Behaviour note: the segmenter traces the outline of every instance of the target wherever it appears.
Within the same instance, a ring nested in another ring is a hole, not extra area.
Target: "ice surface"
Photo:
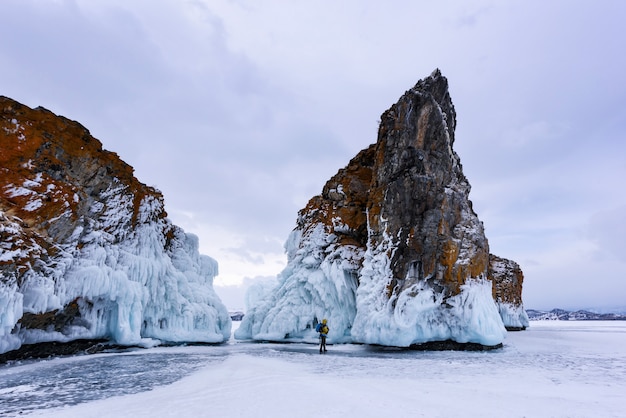
[[[45,408],[74,405],[115,396],[133,394],[150,390],[158,386],[170,384],[195,371],[212,363],[224,361],[223,355],[212,355],[208,353],[186,353],[182,356],[177,351],[172,350],[164,352],[147,352],[142,355],[135,355],[131,353],[123,353],[107,355],[96,355],[46,361],[30,366],[13,368],[4,373],[0,385],[0,417],[24,414]],[[38,373],[24,373],[31,367],[35,367]]]
[[[324,417],[588,417],[623,417],[626,406],[623,390],[626,379],[626,321],[545,321],[532,323],[528,331],[509,334],[502,349],[490,352],[421,352],[356,345],[331,345],[326,355],[319,355],[315,344],[249,344],[241,342],[209,347],[154,348],[124,355],[110,354],[0,367],[0,401],[2,417],[30,416],[76,418],[95,417],[154,417],[158,416],[201,417],[318,417],[322,408]],[[324,398],[321,408],[317,398]]]
[[[230,337],[231,321],[226,308],[213,289],[213,279],[218,273],[217,262],[210,257],[199,254],[197,237],[175,226],[166,218],[157,216],[162,210],[162,201],[148,195],[142,200],[136,213],[137,223],[135,229],[130,226],[136,209],[132,200],[120,184],[103,192],[107,205],[96,202],[91,207],[95,220],[77,228],[66,244],[59,247],[59,255],[53,264],[27,274],[19,287],[15,284],[0,285],[0,353],[17,348],[20,344],[47,341],[66,341],[81,338],[108,338],[121,344],[154,344],[150,339],[172,342],[222,342]],[[63,308],[75,302],[80,309],[80,318],[59,330],[21,329],[16,325],[24,312],[37,314]],[[1,258],[20,256],[2,251]]]

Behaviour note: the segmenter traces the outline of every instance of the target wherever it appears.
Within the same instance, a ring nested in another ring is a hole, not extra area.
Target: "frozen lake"
[[[467,417],[625,417],[626,410],[626,322],[557,321],[553,322],[533,322],[527,331],[508,334],[503,349],[490,352],[424,352],[384,349],[355,345],[332,345],[327,355],[319,355],[316,346],[301,344],[259,344],[235,342],[219,346],[175,347],[28,362],[0,367],[0,417],[29,416],[72,417],[239,417],[348,416],[371,417],[438,417],[462,416]]]

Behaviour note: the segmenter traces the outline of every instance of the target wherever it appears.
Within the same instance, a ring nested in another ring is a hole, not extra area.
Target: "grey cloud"
[[[235,255],[239,257],[242,261],[256,265],[260,265],[264,263],[264,258],[260,255],[254,255],[249,251],[244,248],[226,248],[224,251]]]
[[[592,216],[589,222],[587,232],[588,236],[598,245],[597,255],[602,258],[609,256],[622,263],[626,263],[626,205],[621,206],[608,209],[597,213]]]
[[[622,55],[626,6],[619,2],[541,2],[495,3],[488,1],[393,4],[353,1],[320,3],[227,1],[61,0],[53,2],[8,0],[0,2],[1,27],[0,65],[0,93],[32,106],[40,105],[79,122],[136,169],[137,178],[164,191],[166,208],[173,213],[190,213],[191,225],[215,224],[247,242],[233,248],[251,265],[275,252],[294,226],[298,210],[361,149],[376,141],[378,117],[407,89],[438,66],[448,78],[458,117],[455,147],[473,189],[470,196],[495,253],[521,262],[526,274],[525,296],[528,308],[567,297],[573,305],[587,301],[590,274],[603,287],[619,286],[613,249],[622,249],[614,232],[623,220],[615,210],[626,205],[621,183],[626,176],[624,132],[626,128],[626,56]],[[573,251],[573,258],[561,253],[563,247]],[[220,272],[228,271],[228,264],[220,261]],[[603,253],[609,261],[604,265],[597,260]],[[214,238],[200,235],[201,242]]]

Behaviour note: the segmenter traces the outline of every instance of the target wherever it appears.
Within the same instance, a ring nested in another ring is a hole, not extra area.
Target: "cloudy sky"
[[[458,121],[455,147],[472,187],[471,197],[494,254],[518,261],[525,273],[524,296],[526,308],[626,307],[626,52],[626,3],[620,0],[421,1],[141,0],[1,0],[0,5],[0,93],[32,107],[40,105],[83,124],[112,151],[135,168],[138,179],[163,191],[167,210],[173,222],[200,237],[201,252],[216,258],[221,266],[216,288],[230,308],[243,307],[241,293],[250,282],[278,274],[287,262],[282,246],[295,223],[297,212],[355,153],[376,141],[379,116],[407,90],[438,67],[448,79]]]

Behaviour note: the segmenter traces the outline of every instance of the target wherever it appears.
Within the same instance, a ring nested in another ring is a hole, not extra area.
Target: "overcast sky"
[[[221,266],[216,288],[230,308],[242,307],[242,288],[260,277],[276,276],[287,263],[282,246],[308,198],[320,193],[324,183],[362,149],[376,141],[379,116],[407,90],[438,67],[448,79],[458,121],[455,146],[472,187],[470,197],[486,231],[492,253],[518,261],[525,273],[524,300],[526,308],[626,307],[626,25],[626,3],[620,0],[421,1],[147,0],[1,0],[0,5],[0,93],[32,107],[41,106],[84,124],[104,145],[134,167],[137,178],[162,190],[171,221],[200,237],[201,252],[216,258]]]

